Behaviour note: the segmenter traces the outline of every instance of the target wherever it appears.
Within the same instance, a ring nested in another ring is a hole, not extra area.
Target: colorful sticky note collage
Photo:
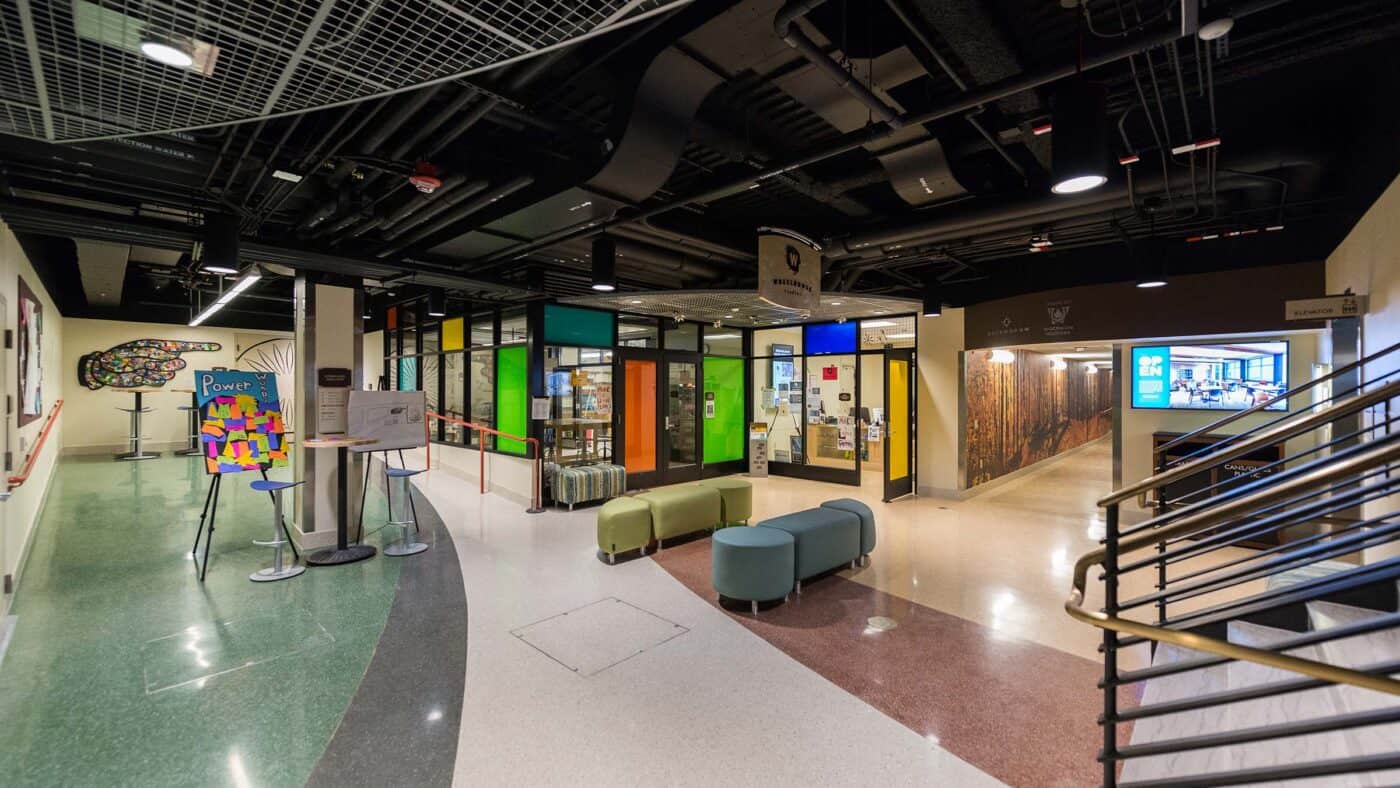
[[[220,371],[196,373],[198,400],[202,416],[201,443],[208,474],[219,474],[284,467],[288,464],[288,453],[284,438],[285,431],[277,395],[275,378],[271,373]]]

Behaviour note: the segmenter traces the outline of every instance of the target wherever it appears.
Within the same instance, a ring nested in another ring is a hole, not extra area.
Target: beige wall
[[[1396,178],[1326,261],[1327,293],[1332,294],[1342,293],[1349,287],[1356,293],[1369,295],[1368,309],[1362,320],[1363,354],[1372,354],[1400,341],[1400,178]],[[1377,516],[1400,507],[1399,495],[1366,504],[1364,511],[1367,516]],[[1396,370],[1400,363],[1400,354],[1392,354],[1366,370],[1368,379]],[[1367,552],[1364,560],[1372,562],[1400,554],[1400,541]],[[1392,408],[1400,407],[1400,402],[1391,402]]]
[[[41,338],[42,402],[45,413],[49,413],[56,402],[72,391],[63,357],[65,322],[10,230],[0,222],[0,295],[4,300],[3,318],[5,330],[16,331],[18,310],[17,281],[21,276],[42,305],[43,331]],[[39,452],[30,476],[23,485],[12,490],[10,500],[0,505],[0,568],[18,584],[26,550],[51,480],[64,438],[65,425],[75,409],[66,400],[48,440]],[[42,431],[45,419],[37,419],[19,429],[14,414],[6,417],[5,435],[6,450],[13,453],[13,469],[6,475],[19,473]],[[4,396],[17,397],[17,350],[3,350],[4,364],[0,383]],[[12,595],[4,594],[0,599],[0,615],[8,610]]]
[[[363,370],[363,387],[367,389],[377,389],[378,380],[384,373],[384,365],[383,348],[384,334],[382,330],[363,334],[361,361]]]
[[[958,456],[959,387],[960,383],[959,356],[964,346],[964,310],[946,308],[940,318],[916,318],[918,326],[917,433],[917,490],[920,495],[955,495],[959,489]]]
[[[1174,410],[1137,409],[1131,407],[1132,376],[1130,372],[1131,347],[1149,344],[1163,344],[1159,341],[1141,340],[1123,344],[1118,369],[1124,371],[1118,376],[1121,398],[1122,486],[1130,485],[1152,475],[1152,435],[1158,431],[1185,433],[1201,428],[1229,415],[1229,412]],[[1317,362],[1320,336],[1318,331],[1272,333],[1269,337],[1289,340],[1288,386],[1297,386],[1313,378],[1313,364]],[[1276,411],[1247,416],[1221,430],[1220,434],[1236,434],[1273,420],[1283,414]],[[1313,436],[1306,436],[1287,443],[1287,452],[1292,453],[1316,445]],[[1310,396],[1303,399],[1293,398],[1288,403],[1290,413],[1312,407],[1313,400]],[[1179,340],[1181,344],[1202,342],[1223,343],[1231,339],[1195,337]],[[1138,508],[1134,499],[1127,507],[1128,512],[1136,512]],[[1239,341],[1251,341],[1243,338],[1235,338]]]
[[[220,343],[219,351],[186,352],[181,357],[187,364],[160,392],[143,396],[143,406],[154,410],[143,416],[143,431],[150,449],[160,451],[185,447],[189,433],[187,413],[177,407],[190,404],[189,395],[172,391],[179,388],[194,388],[194,370],[221,367],[234,368],[239,349],[237,340],[291,335],[285,332],[270,332],[200,326],[192,328],[186,326],[84,319],[65,320],[65,339],[62,356],[62,371],[67,395],[64,409],[68,426],[65,432],[64,450],[76,453],[95,453],[125,451],[129,430],[128,415],[116,409],[132,407],[134,396],[119,389],[103,388],[94,391],[77,384],[78,361],[84,354],[103,351],[132,340],[148,338]]]

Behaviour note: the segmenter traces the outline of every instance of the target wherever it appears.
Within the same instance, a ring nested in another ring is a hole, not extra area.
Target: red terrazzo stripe
[[[921,735],[935,737],[942,747],[1000,780],[1016,786],[1083,786],[1101,784],[1101,767],[1095,760],[1103,736],[1095,721],[1103,706],[1095,686],[1102,672],[1099,664],[1049,647],[999,634],[991,628],[908,601],[835,575],[804,585],[804,594],[757,616],[727,610],[733,618],[795,659]],[[704,539],[661,551],[652,558],[693,592],[717,605],[710,579],[710,540]],[[868,618],[875,616],[892,618],[900,625],[891,631],[868,630]],[[1127,688],[1120,693],[1120,709],[1137,706],[1137,698]],[[1124,726],[1119,739],[1126,744],[1131,726]],[[1066,617],[1065,626],[1077,626]]]

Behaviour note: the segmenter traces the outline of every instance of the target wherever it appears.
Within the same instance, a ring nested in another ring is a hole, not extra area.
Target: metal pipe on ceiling
[[[448,211],[438,220],[430,223],[400,241],[376,253],[376,258],[383,259],[434,234],[443,230],[485,207],[533,184],[535,180],[533,176],[520,176],[506,183],[491,189],[484,194]],[[402,228],[395,233],[402,233]]]
[[[555,244],[567,238],[593,236],[621,225],[632,224],[686,206],[720,196],[793,169],[809,166],[864,147],[894,134],[899,130],[885,123],[843,135],[837,143],[814,152],[792,158],[765,171],[662,203],[634,214],[621,216],[581,230],[569,229],[552,233],[530,242],[501,250],[473,263],[475,269],[498,266],[520,255]],[[904,117],[904,125],[929,123],[966,112],[986,104],[1072,76],[1083,70],[1092,70],[1178,38],[1179,30],[1174,28],[1137,37],[1121,45],[1097,54],[1084,56],[1082,63],[1071,63],[997,81],[939,107]],[[1237,9],[1236,17],[1278,4],[1286,0],[1260,0]]]
[[[810,11],[824,4],[827,0],[790,0],[775,15],[773,27],[778,37],[801,54],[809,62],[828,76],[869,108],[875,117],[894,128],[900,128],[904,122],[899,113],[863,84],[851,73],[832,60],[820,47],[797,26],[796,21]]]
[[[451,209],[489,186],[489,182],[484,179],[477,179],[454,187],[449,195],[425,205],[416,201],[396,212],[397,217],[391,221],[387,217],[381,225],[385,240],[392,240]]]

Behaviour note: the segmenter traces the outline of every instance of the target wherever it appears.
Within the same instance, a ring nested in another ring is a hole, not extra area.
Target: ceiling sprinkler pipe
[[[402,241],[376,253],[376,257],[383,259],[444,229],[489,205],[534,183],[534,176],[520,176],[502,185],[489,189],[483,194],[449,211],[439,219],[418,230]]]

